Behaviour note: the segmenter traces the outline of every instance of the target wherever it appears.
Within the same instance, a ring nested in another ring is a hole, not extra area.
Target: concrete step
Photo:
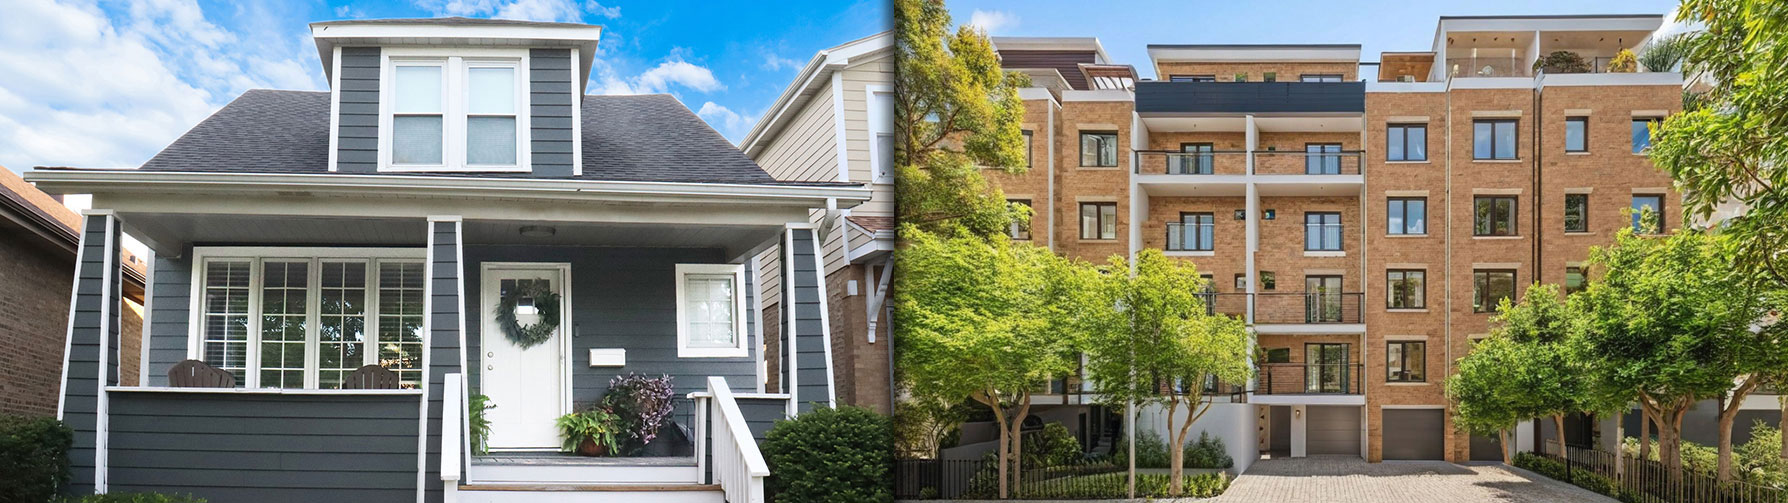
[[[565,503],[599,501],[619,501],[643,503],[725,503],[725,497],[718,484],[683,484],[473,484],[460,486],[450,500],[465,503]]]

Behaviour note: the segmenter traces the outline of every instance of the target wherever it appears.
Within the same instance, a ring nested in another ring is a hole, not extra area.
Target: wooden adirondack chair
[[[188,359],[178,363],[170,368],[168,374],[170,385],[176,387],[223,388],[232,388],[236,386],[236,379],[232,373],[214,367],[201,361]]]
[[[400,385],[400,380],[397,374],[379,365],[367,365],[359,368],[347,376],[342,384],[342,389],[398,389]]]

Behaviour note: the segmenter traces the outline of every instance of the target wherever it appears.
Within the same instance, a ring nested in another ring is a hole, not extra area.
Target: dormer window
[[[425,53],[412,55],[400,50],[387,50],[381,100],[380,171],[527,171],[527,130],[523,127],[526,105],[522,79],[526,53],[515,52],[512,57],[488,56],[435,56]]]

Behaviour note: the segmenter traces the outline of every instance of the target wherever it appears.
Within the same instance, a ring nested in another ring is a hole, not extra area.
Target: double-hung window
[[[749,357],[744,326],[744,270],[741,264],[676,264],[675,269],[678,330],[677,334],[678,358],[719,357]]]
[[[416,388],[422,380],[423,264],[417,251],[390,249],[327,250],[307,249],[279,249],[272,255],[235,254],[232,249],[205,250],[197,250],[200,266],[195,350],[200,360],[236,375],[239,385],[252,388],[339,389],[351,372],[365,365],[379,365],[398,374],[401,388]]]
[[[1517,119],[1482,119],[1473,121],[1473,158],[1479,160],[1517,160]]]
[[[1340,212],[1310,212],[1305,214],[1306,251],[1341,251],[1343,231]]]
[[[1387,127],[1387,161],[1426,161],[1426,124],[1392,124]]]
[[[1180,213],[1180,222],[1168,226],[1168,251],[1210,251],[1214,249],[1213,240],[1214,213]]]
[[[1472,306],[1474,313],[1488,313],[1495,312],[1502,299],[1514,300],[1515,288],[1515,270],[1510,270],[1474,270]]]
[[[1425,382],[1425,341],[1389,341],[1387,349],[1387,382]]]
[[[1515,236],[1517,232],[1516,220],[1517,200],[1516,196],[1479,196],[1473,198],[1474,212],[1474,219],[1473,236]]]
[[[1080,238],[1084,240],[1112,240],[1117,239],[1117,224],[1116,219],[1117,207],[1115,202],[1080,203],[1080,215],[1081,223]]]
[[[1118,145],[1118,135],[1114,132],[1081,132],[1080,137],[1080,165],[1086,167],[1117,167]]]
[[[518,53],[512,57],[451,57],[396,54],[388,58],[381,102],[380,150],[382,171],[524,171],[528,169],[527,97],[524,80],[524,56]]]
[[[1394,270],[1387,271],[1387,309],[1420,309],[1425,308],[1425,270],[1418,269],[1410,270]]]
[[[1387,208],[1387,233],[1393,235],[1426,235],[1426,197],[1394,197],[1388,199]]]

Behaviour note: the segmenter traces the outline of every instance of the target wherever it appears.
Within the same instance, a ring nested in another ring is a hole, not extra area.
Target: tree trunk
[[[1504,429],[1497,431],[1501,441],[1499,445],[1503,460],[1506,465],[1513,465],[1511,453],[1514,447],[1511,442],[1509,430]]]
[[[1015,461],[1015,470],[1013,483],[1011,487],[1014,494],[1021,491],[1023,469],[1022,460],[1022,429],[1024,420],[1027,416],[1031,404],[1030,397],[1027,393],[1020,400],[1019,410],[1014,414],[1012,425],[1012,456]]]
[[[1614,413],[1615,445],[1613,460],[1614,468],[1617,481],[1624,480],[1625,471],[1624,438],[1625,433],[1624,426],[1624,411]]]
[[[1640,405],[1641,415],[1641,425],[1639,441],[1639,450],[1638,457],[1643,460],[1650,460],[1652,445],[1652,434],[1653,416],[1650,408],[1642,402]]]
[[[1732,427],[1736,417],[1736,405],[1730,413],[1722,407],[1719,419],[1718,434],[1717,479],[1722,483],[1731,481],[1732,457],[1733,452],[1732,439]]]
[[[1561,457],[1567,455],[1564,422],[1564,414],[1555,414],[1553,417],[1555,425],[1555,430],[1557,438],[1558,453]]]
[[[998,497],[1005,500],[1008,496],[1008,476],[1009,432],[1003,411],[996,402],[992,406],[999,432],[996,450],[997,454]]]

